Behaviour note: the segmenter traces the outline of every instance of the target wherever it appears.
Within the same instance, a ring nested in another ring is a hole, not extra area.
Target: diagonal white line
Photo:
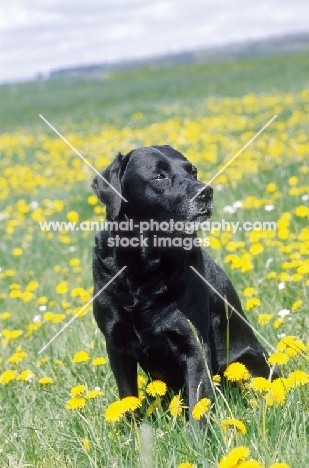
[[[204,190],[205,186],[209,185],[212,181],[216,179],[220,173],[224,171],[226,167],[228,167],[245,149],[263,132],[273,121],[277,116],[276,114],[272,119],[270,119],[264,127],[260,129],[260,131],[255,134],[246,144],[242,149],[238,151],[238,153],[229,160],[212,178],[208,181],[206,185],[201,188],[190,200],[191,203],[203,190]]]
[[[86,309],[87,306],[91,304],[96,297],[100,295],[101,292],[113,282],[116,277],[122,273],[122,272],[126,267],[125,265],[114,277],[105,284],[103,288],[94,295],[91,300],[89,300],[87,304],[82,307],[61,329],[57,332],[51,340],[42,347],[38,353],[39,354],[40,354],[58,337],[75,319],[80,315],[82,311]]]
[[[246,318],[241,315],[227,300],[227,299],[218,292],[198,271],[192,266],[189,267],[208,285],[232,310],[234,312],[255,332],[258,337],[262,340],[269,346],[272,351],[277,352],[277,351],[257,330],[250,324]]]
[[[45,117],[40,114],[39,113],[39,117],[57,134],[74,152],[90,167],[91,167],[94,172],[96,172],[99,177],[114,190],[117,195],[122,198],[126,203],[127,201],[117,189],[110,184],[94,166],[86,160],[78,150],[57,130]]]

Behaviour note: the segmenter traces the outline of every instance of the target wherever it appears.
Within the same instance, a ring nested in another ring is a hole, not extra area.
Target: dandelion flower
[[[296,387],[300,387],[298,386],[304,385],[309,383],[309,374],[304,371],[299,370],[295,370],[289,374],[288,380],[291,385],[291,386]]]
[[[268,359],[268,363],[273,366],[274,365],[276,364],[281,365],[285,364],[288,362],[289,358],[286,354],[279,352],[275,353],[273,353]]]
[[[121,401],[115,401],[108,406],[105,413],[105,419],[107,422],[111,422],[115,423],[115,422],[119,421],[124,414],[124,410]]]
[[[85,385],[81,384],[81,385],[74,386],[70,391],[70,394],[73,396],[77,396],[81,395],[85,392],[86,388]]]
[[[7,362],[10,363],[18,363],[20,362],[25,358],[29,355],[27,353],[23,351],[20,351],[15,353],[7,359]]]
[[[30,370],[23,370],[16,378],[16,380],[23,381],[28,381],[35,377],[34,376],[33,372]]]
[[[89,451],[90,447],[90,445],[88,437],[85,437],[83,440],[83,445],[85,450],[88,451]]]
[[[14,248],[11,253],[13,254],[11,255],[17,256],[21,256],[23,254],[23,250],[20,248]]]
[[[231,450],[230,453],[223,457],[220,461],[218,467],[221,468],[233,468],[237,466],[239,466],[240,462],[243,461],[250,456],[250,451],[248,447],[244,446],[240,446]]]
[[[229,419],[224,419],[221,423],[221,425],[222,429],[226,431],[230,428],[233,428],[242,435],[246,434],[247,432],[246,426],[240,421],[236,419],[227,418]]]
[[[121,404],[124,412],[130,411],[134,411],[139,408],[141,407],[141,402],[138,397],[132,396],[126,396],[128,397],[124,397],[121,401]]]
[[[86,403],[86,401],[84,398],[80,397],[72,397],[71,399],[67,401],[66,405],[66,409],[78,409],[84,407]]]
[[[183,399],[180,399],[179,395],[175,395],[172,399],[169,405],[169,410],[172,416],[180,416],[181,412],[182,414],[183,404]]]
[[[73,360],[75,363],[79,363],[88,361],[90,358],[90,356],[88,352],[83,350],[76,353],[75,354],[73,358]]]
[[[262,325],[264,325],[268,324],[273,317],[273,314],[260,314],[258,317],[258,323]]]
[[[192,411],[192,417],[197,420],[200,420],[209,409],[211,404],[211,400],[207,398],[203,398],[197,402],[194,407]]]
[[[306,348],[306,346],[299,340],[294,336],[286,336],[279,341],[277,345],[277,350],[280,352],[285,352],[289,357],[293,357],[297,355],[298,353],[305,352]]]
[[[257,292],[255,288],[251,287],[248,287],[244,289],[243,293],[244,297],[249,297],[254,295],[258,293]]]
[[[14,380],[15,376],[16,376],[17,372],[16,370],[5,370],[0,376],[0,383],[2,384],[6,384],[13,380]]]
[[[106,358],[102,357],[97,357],[92,360],[92,365],[95,366],[101,366],[105,364],[106,364],[107,361]]]
[[[64,294],[68,292],[68,286],[66,281],[63,281],[59,283],[58,284],[56,288],[56,292],[59,294]]]
[[[105,395],[103,394],[105,393],[99,390],[93,389],[94,390],[90,390],[87,394],[85,398],[88,399],[93,399],[97,397]]]
[[[38,382],[42,385],[47,385],[53,383],[53,379],[50,377],[44,377],[40,378]]]
[[[276,463],[272,464],[269,468],[290,468],[290,465],[289,465],[285,463]]]
[[[291,311],[294,312],[301,307],[302,303],[302,302],[303,301],[299,300],[295,302],[294,302],[291,307]]]
[[[248,311],[252,309],[261,305],[261,303],[259,299],[257,298],[251,297],[253,298],[248,299],[245,304],[245,309]]]
[[[150,417],[158,406],[158,401],[156,400],[154,400],[148,407],[146,411],[148,417]]]
[[[277,384],[273,385],[272,383],[270,391],[264,396],[264,399],[266,399],[268,406],[275,406],[284,404],[285,402],[286,397],[286,393],[283,387],[284,386],[278,386]]]
[[[194,465],[188,462],[184,462],[180,464],[179,464],[177,468],[194,468]]]
[[[264,468],[264,465],[261,465],[258,461],[252,460],[247,460],[237,465],[237,467],[242,468]]]
[[[146,392],[150,395],[154,397],[157,396],[163,396],[165,395],[167,391],[167,387],[165,383],[160,380],[154,380],[148,384],[146,388]]]
[[[270,390],[271,386],[271,382],[263,377],[255,377],[251,379],[249,386],[251,389],[259,393],[266,392]]]
[[[138,388],[141,389],[142,389],[145,384],[147,380],[146,380],[145,376],[141,375],[138,375]]]
[[[237,362],[230,364],[227,368],[224,373],[224,375],[227,379],[231,381],[248,380],[250,379],[250,374],[248,370],[245,366],[244,364]]]
[[[213,382],[219,384],[221,381],[221,376],[217,374],[215,375],[213,375],[212,380]]]

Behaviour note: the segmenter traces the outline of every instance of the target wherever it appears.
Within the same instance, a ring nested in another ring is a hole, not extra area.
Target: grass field
[[[113,75],[106,81],[57,80],[0,86],[1,111],[0,208],[0,327],[0,465],[6,467],[67,468],[130,468],[249,467],[300,468],[309,466],[308,436],[309,331],[308,306],[309,278],[309,62],[307,54],[210,65],[144,70]],[[233,280],[250,321],[272,346],[281,352],[272,359],[282,362],[284,378],[272,385],[251,380],[238,381],[241,390],[214,382],[216,405],[204,416],[209,419],[207,432],[189,428],[185,414],[185,400],[179,408],[179,416],[168,404],[175,395],[168,389],[165,403],[157,396],[155,407],[145,389],[145,375],[139,378],[144,425],[140,431],[134,420],[120,417],[114,424],[105,417],[106,410],[117,398],[117,391],[107,358],[103,337],[93,321],[91,305],[40,355],[39,350],[92,298],[91,256],[95,233],[90,231],[41,231],[39,223],[45,221],[95,221],[104,218],[105,211],[89,188],[95,173],[39,118],[39,113],[51,122],[92,165],[101,170],[108,165],[118,151],[126,152],[135,147],[156,144],[170,144],[184,153],[199,168],[199,179],[206,182],[276,114],[276,119],[213,183],[216,205],[212,221],[275,221],[277,229],[270,231],[209,232],[211,254]]]

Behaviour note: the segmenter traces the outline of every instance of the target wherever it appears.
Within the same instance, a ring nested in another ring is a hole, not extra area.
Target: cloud
[[[191,49],[253,38],[259,38],[271,35],[308,30],[309,12],[304,0],[261,0],[257,2],[248,2],[244,0],[220,0],[209,2],[198,0],[152,0],[89,0],[85,2],[74,0],[26,0],[13,0],[2,6],[3,25],[2,30],[2,80],[26,78],[33,76],[38,72],[44,72],[61,67],[95,63]]]

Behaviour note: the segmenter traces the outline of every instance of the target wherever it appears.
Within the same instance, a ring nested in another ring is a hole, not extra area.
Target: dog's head
[[[111,165],[93,180],[92,187],[99,199],[106,205],[108,218],[116,219],[121,215],[125,214],[130,218],[138,220],[154,219],[160,221],[171,219],[178,221],[193,221],[202,222],[211,216],[213,208],[213,191],[211,187],[203,184],[197,180],[197,169],[179,152],[167,145],[147,147],[136,149],[124,156],[119,153]],[[198,193],[192,202],[191,200]]]

